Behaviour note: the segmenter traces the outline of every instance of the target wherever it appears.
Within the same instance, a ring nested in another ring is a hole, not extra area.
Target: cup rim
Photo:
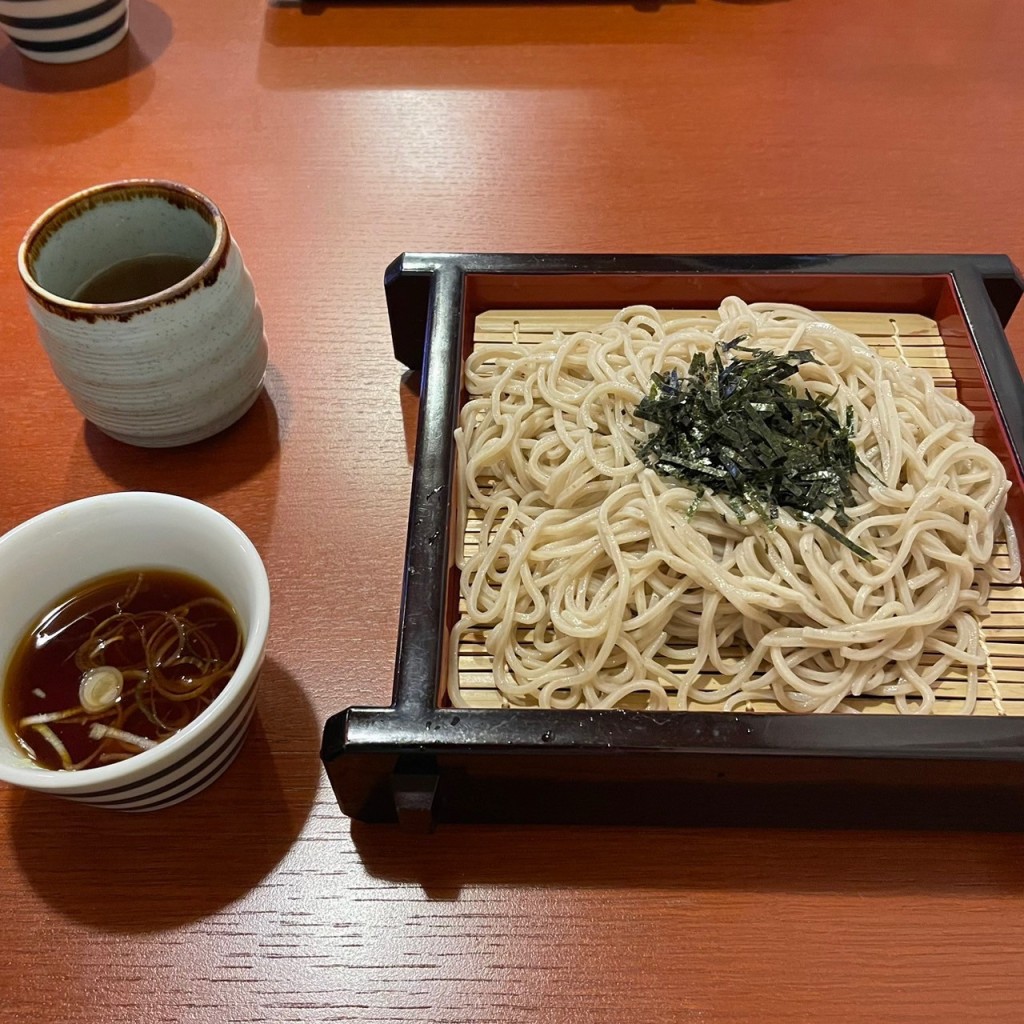
[[[146,777],[184,760],[189,750],[219,725],[217,721],[232,709],[262,663],[269,629],[270,599],[269,581],[264,563],[251,540],[233,521],[208,505],[179,496],[162,492],[125,491],[91,496],[50,508],[13,527],[0,537],[0,548],[19,541],[21,534],[45,530],[65,515],[85,513],[105,503],[136,504],[141,508],[161,505],[178,515],[186,514],[206,519],[228,541],[240,549],[254,587],[251,623],[246,623],[246,638],[238,664],[222,690],[200,716],[173,736],[123,761],[75,772],[54,771],[38,768],[26,759],[23,765],[0,764],[0,781],[38,791],[61,793],[87,792],[129,782],[137,776]],[[0,677],[0,697],[4,679]]]
[[[118,318],[173,301],[198,287],[212,284],[226,263],[230,245],[230,235],[225,218],[217,205],[205,194],[185,184],[167,179],[151,178],[126,178],[91,186],[67,196],[51,206],[32,223],[19,245],[17,261],[20,277],[29,294],[50,311],[58,314]],[[153,294],[121,302],[103,303],[80,302],[49,291],[36,280],[33,273],[34,260],[45,243],[83,208],[122,197],[126,200],[139,195],[152,195],[196,211],[214,227],[214,240],[210,251],[199,266],[186,277],[167,288]]]

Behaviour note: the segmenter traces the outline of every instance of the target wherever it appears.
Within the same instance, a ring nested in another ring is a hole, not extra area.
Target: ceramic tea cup
[[[33,224],[19,248],[18,265],[41,341],[56,374],[82,415],[102,431],[124,442],[145,447],[169,447],[198,441],[221,431],[241,417],[259,395],[268,359],[263,320],[252,281],[221,212],[209,198],[181,183],[144,179],[115,182],[86,189],[56,204]]]
[[[0,25],[20,53],[33,60],[46,63],[70,63],[91,59],[109,51],[125,37],[128,31],[128,0],[0,0]]]

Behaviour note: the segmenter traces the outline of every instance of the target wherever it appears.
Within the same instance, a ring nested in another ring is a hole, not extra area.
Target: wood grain
[[[0,1021],[80,1024],[329,1021],[620,1023],[1017,1021],[1024,978],[1023,841],[1019,835],[450,828],[425,841],[352,825],[337,812],[316,758],[322,720],[349,704],[384,704],[390,695],[416,408],[415,388],[392,359],[381,281],[385,265],[402,250],[672,252],[995,251],[1024,262],[1022,6],[1005,0],[683,1],[641,10],[624,3],[267,6],[247,0],[132,0],[132,38],[121,50],[74,69],[33,66],[0,42],[0,531],[65,500],[123,488],[157,488],[197,497],[233,518],[261,548],[273,583],[273,625],[258,720],[237,763],[217,785],[184,806],[147,817],[120,817],[0,790],[0,902],[11,919],[0,950]],[[201,188],[221,204],[257,285],[273,355],[265,401],[228,433],[188,450],[153,454],[124,448],[82,425],[37,346],[13,260],[25,227],[49,204],[82,186],[129,175],[168,176]]]

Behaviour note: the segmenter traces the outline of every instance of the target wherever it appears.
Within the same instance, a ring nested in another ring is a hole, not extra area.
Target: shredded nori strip
[[[742,346],[743,336],[713,349],[710,360],[700,351],[692,357],[687,375],[653,373],[650,391],[636,407],[636,415],[660,428],[636,450],[639,458],[662,475],[674,477],[696,489],[698,499],[708,490],[722,494],[740,520],[753,512],[770,528],[774,528],[781,506],[823,530],[865,560],[874,557],[835,529],[852,523],[844,508],[857,503],[849,482],[859,465],[853,441],[853,411],[848,407],[842,421],[829,406],[835,395],[807,396],[786,382],[806,363],[818,362],[809,350],[794,351],[784,355]],[[826,510],[833,511],[835,526],[819,517]]]

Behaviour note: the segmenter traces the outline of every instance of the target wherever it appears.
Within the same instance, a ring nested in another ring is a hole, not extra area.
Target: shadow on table
[[[582,73],[575,63],[553,58],[549,46],[696,45],[699,56],[710,39],[715,48],[729,47],[729,22],[721,17],[732,7],[788,7],[787,0],[716,0],[710,4],[689,0],[581,0],[498,2],[483,0],[392,0],[331,3],[286,3],[271,3],[266,10],[258,73],[261,84],[276,89],[368,87],[373,84],[459,88],[470,84],[522,88],[553,84],[591,84],[605,80],[605,68],[599,65]],[[295,49],[346,51],[344,59],[289,61],[276,51]],[[457,50],[478,47],[490,48],[496,55],[489,61]],[[785,26],[772,23],[771,31],[785,31]],[[524,48],[513,56],[508,47]]]
[[[283,403],[287,418],[287,399],[276,376],[268,369],[267,386],[241,419],[218,435],[197,443],[175,448],[140,448],[113,439],[86,421],[72,457],[68,461],[66,489],[67,495],[87,495],[114,489],[166,492],[206,503],[221,495],[216,508],[231,519],[244,510],[244,520],[237,521],[257,547],[262,549],[271,533],[276,511],[281,437],[287,428],[278,415]],[[259,494],[259,501],[247,503],[246,495]]]
[[[361,6],[394,8],[407,7],[430,7],[434,8],[483,6],[492,8],[513,7],[552,6],[551,0],[361,0],[280,0],[269,0],[268,7],[280,9],[298,9],[303,15],[318,16],[333,7],[356,7]],[[580,7],[618,5],[632,6],[642,10],[656,9],[663,6],[688,5],[696,4],[698,0],[560,0],[558,5]],[[719,3],[754,6],[775,3],[787,2],[787,0],[714,0]]]
[[[48,116],[36,116],[28,123],[10,117],[0,133],[0,149],[68,143],[91,137],[124,121],[145,103],[155,83],[153,66],[168,48],[173,37],[173,22],[163,8],[148,0],[132,0],[129,32],[125,40],[105,54],[90,60],[68,64],[46,64],[23,57],[5,37],[0,36],[0,91],[7,88],[23,92],[52,94]],[[62,95],[98,89],[125,80],[126,88],[108,94],[99,102],[88,104],[76,103],[73,110],[65,104]]]
[[[319,725],[300,685],[278,665],[268,660],[263,671],[258,711],[239,756],[220,780],[187,802],[161,811],[136,815],[81,805],[27,792],[16,803],[10,830],[20,869],[37,894],[58,913],[92,927],[118,933],[146,933],[181,926],[212,914],[258,887],[285,856],[303,828],[312,807],[320,775],[318,756]]]
[[[281,428],[275,403],[265,388],[251,407],[239,421],[217,435],[197,443],[174,448],[142,448],[112,439],[87,421],[83,426],[83,436],[87,453],[99,468],[115,482],[127,489],[168,491],[197,500],[234,489],[278,462]]]
[[[417,441],[421,377],[418,371],[407,370],[402,373],[399,388],[399,397],[403,423],[403,430],[409,466],[415,463],[416,439]]]
[[[264,39],[273,47],[387,47],[413,47],[615,42],[659,42],[661,32],[683,25],[671,18],[658,19],[664,8],[691,7],[697,0],[670,0],[664,5],[644,0],[562,0],[557,3],[533,0],[510,3],[481,0],[440,0],[428,3],[411,0],[365,0],[349,3],[271,3],[265,14]]]
[[[663,829],[443,826],[430,836],[408,835],[389,825],[368,825],[353,821],[352,839],[369,874],[392,881],[419,884],[430,899],[457,900],[465,887],[484,886],[668,889],[677,891],[725,889],[743,891],[870,894],[915,893],[990,895],[1019,894],[1024,887],[1020,866],[1024,852],[1024,836],[1018,834],[746,829]]]

